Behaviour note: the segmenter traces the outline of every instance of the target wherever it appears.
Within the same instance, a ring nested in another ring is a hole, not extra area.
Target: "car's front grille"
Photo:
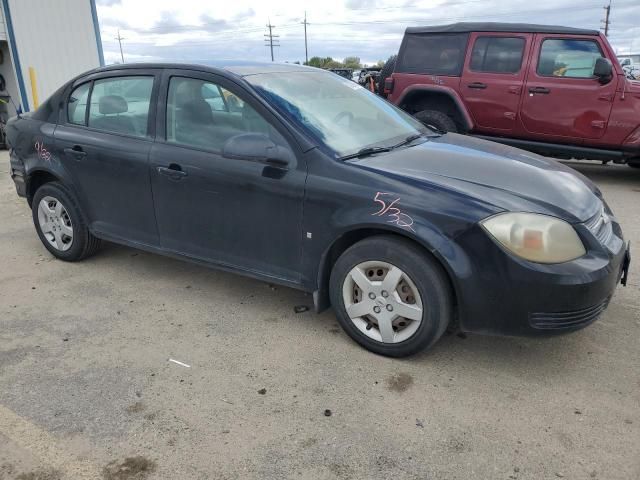
[[[603,301],[596,305],[578,310],[552,313],[548,312],[534,313],[529,313],[529,322],[532,327],[538,329],[551,330],[577,328],[588,324],[596,320],[604,311],[608,305],[610,296]]]
[[[596,238],[602,245],[607,245],[613,235],[613,231],[611,217],[606,213],[604,205],[597,214],[584,224],[587,228]]]

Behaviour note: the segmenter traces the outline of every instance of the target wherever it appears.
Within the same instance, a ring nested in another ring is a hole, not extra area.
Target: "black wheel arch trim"
[[[466,131],[471,131],[474,127],[474,121],[459,95],[452,88],[434,85],[413,84],[406,88],[394,103],[399,106],[406,102],[408,97],[418,94],[423,93],[429,94],[434,93],[446,96],[452,101],[459,111],[461,120]]]

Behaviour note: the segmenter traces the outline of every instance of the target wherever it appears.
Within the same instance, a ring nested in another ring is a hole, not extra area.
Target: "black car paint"
[[[264,71],[277,72],[295,68],[290,66],[238,67],[235,73],[208,66],[154,65],[106,67],[74,79],[47,102],[58,110],[57,126],[51,122],[56,112],[27,114],[8,122],[12,172],[19,195],[31,196],[30,183],[44,172],[66,184],[79,197],[84,217],[95,236],[140,248],[201,263],[313,292],[317,308],[328,307],[327,286],[331,264],[342,250],[364,236],[384,232],[412,239],[434,255],[449,275],[455,293],[460,327],[465,331],[517,334],[539,334],[529,325],[528,314],[537,311],[561,312],[593,305],[609,297],[619,279],[625,251],[610,253],[579,225],[598,211],[602,202],[598,189],[578,173],[554,161],[491,142],[449,134],[390,152],[342,162],[331,157],[298,127],[272,107],[240,76]],[[164,140],[164,105],[169,77],[176,74],[211,79],[247,100],[284,137],[295,159],[285,168],[227,158],[204,151],[167,144]],[[133,70],[156,75],[151,116],[158,112],[145,140],[68,125],[64,106],[72,88],[84,81],[105,76],[129,75]],[[523,261],[504,251],[479,227],[479,220],[506,210],[534,212],[557,216],[574,224],[589,251],[585,257],[559,265],[545,265]],[[393,202],[404,221],[387,214],[380,215],[379,197]],[[162,175],[158,168],[171,168],[174,163],[186,174],[176,179]],[[77,144],[88,151],[81,160],[68,150]],[[37,141],[52,152],[47,161],[35,149]]]

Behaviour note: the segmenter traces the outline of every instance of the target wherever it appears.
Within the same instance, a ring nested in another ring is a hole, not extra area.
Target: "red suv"
[[[439,130],[467,133],[554,157],[594,159],[640,167],[640,82],[627,79],[606,37],[600,31],[540,25],[492,23],[459,23],[443,26],[406,28],[393,73],[384,83],[384,91],[388,99],[413,115],[424,123]]]

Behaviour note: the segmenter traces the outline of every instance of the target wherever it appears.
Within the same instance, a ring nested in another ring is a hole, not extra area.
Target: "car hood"
[[[552,215],[573,223],[583,222],[593,217],[601,207],[598,190],[592,182],[576,171],[554,160],[501,144],[467,136],[449,133],[417,145],[352,161],[358,166],[390,175],[425,183],[441,185],[490,204],[500,210],[511,211],[525,211]]]

